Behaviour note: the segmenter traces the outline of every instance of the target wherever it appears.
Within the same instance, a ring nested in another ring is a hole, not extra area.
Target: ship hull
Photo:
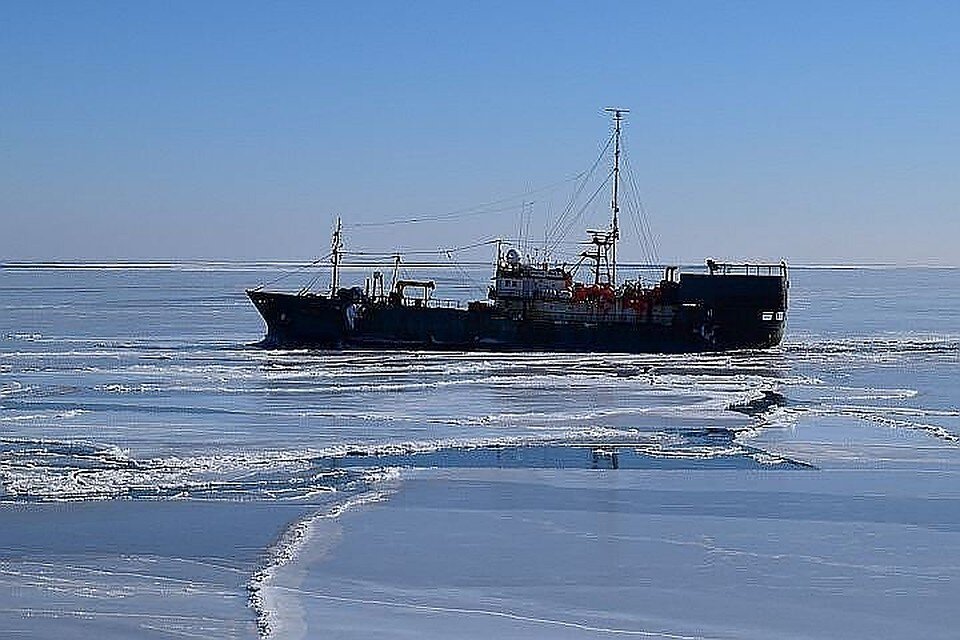
[[[777,279],[762,281],[754,277],[743,281],[711,275],[706,288],[696,279],[681,283],[675,299],[662,305],[670,317],[669,322],[605,317],[602,313],[571,318],[539,312],[535,306],[505,309],[475,303],[466,308],[437,308],[423,305],[374,303],[358,299],[253,291],[247,292],[268,327],[262,346],[273,348],[470,350],[659,353],[701,352],[773,347],[783,338],[787,288]]]

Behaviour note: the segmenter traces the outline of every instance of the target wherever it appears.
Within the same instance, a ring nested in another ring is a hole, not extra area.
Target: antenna
[[[611,238],[612,244],[612,266],[611,285],[616,287],[616,271],[617,267],[616,254],[616,248],[619,237],[619,206],[618,202],[620,175],[620,161],[621,147],[620,143],[621,131],[621,123],[624,114],[629,113],[629,109],[608,107],[603,110],[613,114],[615,129],[614,163],[611,207],[612,211]]]
[[[336,222],[335,229],[332,236],[331,249],[332,274],[331,289],[331,297],[336,296],[339,286],[339,270],[341,257],[342,241],[342,228],[341,219],[338,215]]]
[[[399,253],[393,255],[394,261],[394,266],[393,270],[391,287],[391,291],[395,291],[397,286],[401,261],[401,256]]]
[[[529,200],[523,200],[520,215],[520,232],[517,249],[522,256],[529,253],[530,243],[530,227],[535,201]]]
[[[524,199],[521,203],[518,218],[518,229],[517,242],[516,242],[518,250],[522,253],[523,242],[524,220],[527,202]]]

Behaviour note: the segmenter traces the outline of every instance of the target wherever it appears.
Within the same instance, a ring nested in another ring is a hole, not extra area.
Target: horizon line
[[[160,258],[132,259],[74,259],[52,260],[15,260],[0,262],[0,269],[174,269],[180,267],[253,267],[257,268],[272,267],[282,268],[310,266],[316,260],[264,259],[232,259],[182,258],[166,259]],[[828,262],[819,261],[807,263],[787,263],[788,269],[811,270],[834,270],[935,269],[951,270],[960,269],[960,265],[920,263],[870,262]],[[430,261],[407,261],[402,263],[404,267],[429,268],[439,268],[456,266],[482,267],[491,265],[491,261],[459,261],[455,263]],[[665,263],[624,262],[619,265],[624,268],[648,269],[672,267],[703,267],[703,262],[680,261],[676,263]],[[340,265],[347,268],[368,268],[380,266],[392,266],[392,262],[362,261]],[[320,269],[327,265],[327,260],[312,266]],[[765,265],[767,261],[748,262],[752,264]]]

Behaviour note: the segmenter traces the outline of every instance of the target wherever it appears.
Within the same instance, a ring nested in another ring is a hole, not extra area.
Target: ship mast
[[[621,122],[624,114],[629,113],[629,109],[615,108],[606,108],[605,111],[613,114],[615,127],[614,142],[614,159],[611,208],[612,212],[611,239],[612,249],[611,254],[611,285],[616,288],[617,264],[616,253],[619,236],[619,206],[618,199],[619,195],[621,146],[620,142],[621,134]]]
[[[332,235],[331,250],[332,273],[331,288],[331,297],[335,297],[339,287],[339,272],[341,256],[342,242],[342,236],[341,232],[342,228],[341,219],[338,215],[336,222],[335,230]]]

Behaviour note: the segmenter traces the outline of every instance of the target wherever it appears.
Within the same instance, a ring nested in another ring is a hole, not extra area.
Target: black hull
[[[696,298],[696,303],[681,295],[671,304],[676,312],[670,325],[647,322],[561,322],[509,316],[489,306],[473,305],[468,309],[439,308],[407,305],[367,304],[317,295],[298,295],[261,291],[247,291],[248,295],[266,322],[267,330],[262,346],[276,348],[457,350],[661,353],[681,353],[766,348],[780,344],[784,330],[784,313],[764,320],[763,311],[785,309],[786,289],[768,282],[766,295],[758,294],[755,276],[749,280],[749,295],[736,295],[744,285],[736,280],[723,283],[720,276],[713,276],[708,293],[698,293],[696,280],[688,287],[681,281],[680,293],[685,289]],[[718,284],[726,284],[732,295],[709,301],[710,294],[716,294]]]

